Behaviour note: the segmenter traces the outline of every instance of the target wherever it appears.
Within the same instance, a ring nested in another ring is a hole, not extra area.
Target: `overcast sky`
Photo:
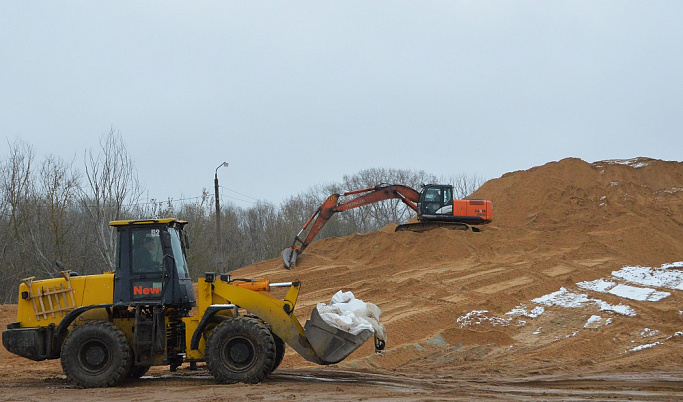
[[[39,159],[50,153],[82,165],[84,149],[98,149],[98,138],[112,128],[120,131],[151,198],[176,199],[199,196],[204,187],[212,193],[214,170],[225,160],[231,165],[218,171],[221,185],[242,194],[223,190],[223,199],[248,208],[256,198],[278,203],[315,185],[340,181],[344,175],[373,167],[414,169],[445,176],[466,173],[490,178],[572,156],[589,161],[642,156],[681,161],[683,150],[683,1],[75,1],[0,1],[0,156],[6,156],[9,142],[20,139],[34,146]]]

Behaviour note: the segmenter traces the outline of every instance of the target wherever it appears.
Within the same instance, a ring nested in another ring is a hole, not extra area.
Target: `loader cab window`
[[[173,253],[173,257],[175,261],[176,270],[179,278],[189,278],[189,274],[187,265],[184,254],[179,231],[174,228],[169,228],[168,231],[170,235],[171,246]]]
[[[132,255],[132,273],[157,273],[163,271],[162,258],[163,254],[160,233],[160,229],[137,229],[132,232],[132,242],[133,246]]]

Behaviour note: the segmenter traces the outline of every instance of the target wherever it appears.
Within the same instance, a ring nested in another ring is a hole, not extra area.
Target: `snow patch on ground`
[[[634,352],[646,349],[651,348],[655,346],[663,344],[660,342],[654,342],[654,343],[643,345],[638,346],[631,349],[626,352]]]
[[[661,287],[678,290],[683,290],[683,271],[677,270],[683,267],[683,261],[668,264],[664,264],[659,268],[655,268],[636,266],[627,266],[617,271],[613,271],[611,275],[614,277],[633,284],[645,286]]]
[[[542,304],[548,306],[558,306],[568,308],[578,308],[583,306],[590,301],[587,294],[580,294],[568,291],[566,288],[562,287],[558,291],[530,300],[537,304]]]
[[[671,295],[671,292],[659,291],[653,288],[667,288],[677,290],[683,290],[683,271],[678,270],[678,268],[683,268],[683,262],[674,262],[676,263],[664,264],[659,268],[655,268],[638,266],[627,266],[617,271],[612,271],[610,279],[599,279],[592,281],[586,281],[578,283],[577,286],[583,289],[604,293],[609,293],[624,298],[641,301],[659,301]],[[626,282],[630,284],[621,283],[619,282]],[[644,287],[633,286],[638,285]]]
[[[672,295],[668,292],[661,292],[651,288],[643,288],[607,281],[603,279],[599,279],[594,281],[589,281],[577,283],[577,286],[583,289],[604,293],[609,293],[624,298],[641,301],[658,301]]]
[[[617,164],[630,166],[634,168],[641,168],[649,165],[649,162],[640,160],[636,158],[629,159],[618,159],[606,160],[595,163],[597,167],[602,167],[605,165],[615,165]]]
[[[514,308],[510,311],[506,313],[506,315],[527,317],[531,318],[535,318],[539,316],[545,312],[545,308],[541,306],[534,307],[531,311],[527,311],[528,308],[524,305],[522,305]]]
[[[606,293],[626,299],[641,301],[656,302],[670,296],[670,292],[662,291],[654,288],[664,288],[683,291],[683,261],[668,264],[664,264],[658,268],[635,266],[627,266],[612,272],[609,278],[603,278],[591,281],[580,282],[575,285],[580,289],[600,293]],[[468,326],[486,324],[507,326],[513,321],[514,317],[522,317],[534,319],[545,313],[547,307],[579,308],[594,306],[600,311],[609,311],[624,316],[633,317],[637,315],[636,311],[628,305],[620,303],[616,305],[611,304],[583,293],[573,292],[562,286],[558,291],[529,300],[536,305],[532,310],[524,304],[519,305],[507,312],[503,318],[490,315],[488,310],[474,310],[458,318],[457,322],[461,328]],[[598,315],[592,315],[582,327],[592,329],[611,324],[614,319],[610,318],[605,319]],[[645,328],[641,333],[641,337],[654,337],[660,333],[656,330]],[[662,343],[657,342],[635,347],[626,352],[633,352],[653,347]],[[528,323],[524,320],[517,319],[517,325],[524,326]],[[677,336],[683,336],[683,330],[667,338],[667,340]],[[537,335],[541,334],[542,327],[538,327],[532,334]],[[576,336],[577,331],[567,337]]]
[[[598,292],[607,292],[617,284],[615,282],[607,281],[603,279],[598,279],[593,281],[586,281],[577,283],[577,286],[581,288],[586,290],[590,290]]]
[[[658,332],[660,331],[648,328],[644,328],[643,331],[641,331],[640,335],[643,337],[651,337],[656,335],[660,333]]]
[[[599,308],[600,311],[612,311],[621,315],[633,317],[637,315],[636,311],[628,305],[620,304],[615,306],[598,299],[594,299]]]
[[[600,311],[611,311],[628,316],[635,316],[636,312],[629,306],[620,304],[615,306],[603,301],[599,299],[589,298],[587,294],[572,292],[561,286],[560,290],[531,300],[532,302],[549,306],[556,306],[568,308],[579,308],[591,303],[597,305]]]
[[[491,317],[487,316],[488,310],[473,310],[465,315],[460,317],[456,321],[456,323],[460,324],[460,328],[473,325],[480,325],[486,322],[490,323],[492,325],[497,326],[495,325],[508,326],[510,323],[511,319],[502,318],[493,316]]]
[[[596,315],[592,315],[587,321],[584,326],[584,328],[593,328],[591,329],[597,328],[608,325],[612,322],[612,318],[604,319],[600,316]]]
[[[671,295],[669,292],[661,292],[651,288],[641,288],[623,284],[619,284],[609,291],[609,293],[625,298],[641,301],[650,301],[654,302],[665,298]]]

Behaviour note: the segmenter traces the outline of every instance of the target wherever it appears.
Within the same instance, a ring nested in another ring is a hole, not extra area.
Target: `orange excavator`
[[[417,213],[418,222],[404,224],[397,226],[396,231],[410,231],[421,232],[441,227],[479,232],[478,228],[470,225],[478,225],[490,223],[492,219],[492,202],[488,200],[474,199],[453,199],[453,187],[449,185],[432,184],[424,185],[419,192],[407,186],[395,184],[381,184],[374,187],[332,194],[326,199],[307,221],[296,236],[292,245],[282,252],[282,257],[285,267],[289,269],[294,267],[299,256],[312,241],[334,214],[381,201],[392,199],[398,199]],[[311,226],[305,238],[300,237]],[[350,199],[341,199],[350,196],[356,196]]]

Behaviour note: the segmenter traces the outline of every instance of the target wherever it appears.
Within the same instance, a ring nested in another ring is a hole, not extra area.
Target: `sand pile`
[[[317,303],[328,301],[338,290],[351,291],[359,298],[379,306],[388,335],[387,348],[382,355],[375,355],[370,341],[337,367],[446,375],[480,373],[530,375],[557,372],[619,372],[663,370],[683,364],[680,348],[683,340],[683,284],[668,274],[683,271],[683,264],[661,266],[683,260],[683,163],[640,158],[631,160],[589,163],[576,159],[567,159],[524,171],[512,172],[486,183],[473,196],[494,201],[494,221],[479,233],[442,229],[422,233],[394,232],[392,226],[373,233],[314,241],[308,248],[293,271],[283,269],[280,259],[264,261],[236,271],[242,277],[268,276],[272,281],[302,280],[303,284],[296,314],[303,323]],[[289,349],[281,368],[313,367]],[[14,364],[14,358],[3,350],[0,354],[5,364]],[[50,368],[23,360],[39,371]],[[60,372],[58,364],[52,364],[57,376]]]
[[[494,203],[495,225],[502,228],[524,228],[554,234],[558,231],[567,231],[574,236],[588,232],[595,245],[612,249],[617,254],[631,258],[639,263],[657,263],[681,256],[681,243],[679,235],[683,218],[683,164],[643,158],[628,160],[603,161],[590,164],[578,159],[566,159],[524,171],[509,173],[498,179],[487,182],[472,196],[492,199]]]
[[[509,173],[482,186],[473,196],[494,201],[494,222],[478,233],[441,229],[423,233],[393,232],[391,226],[375,233],[316,241],[305,251],[294,271],[283,271],[278,260],[267,261],[240,270],[241,275],[266,275],[276,280],[298,277],[304,282],[298,316],[303,321],[316,301],[325,300],[340,289],[353,291],[358,297],[379,305],[388,334],[388,351],[381,356],[373,355],[371,347],[363,347],[341,366],[420,371],[442,370],[519,371],[530,373],[591,368],[607,371],[625,367],[637,370],[657,369],[659,359],[677,364],[683,363],[680,353],[670,353],[680,347],[683,287],[650,286],[651,291],[670,294],[657,302],[624,298],[620,293],[600,292],[577,285],[601,279],[619,289],[633,284],[625,280],[610,281],[611,275],[626,266],[643,266],[658,269],[664,264],[683,260],[683,163],[640,158],[631,160],[587,163],[578,159],[568,159],[523,171]],[[588,301],[571,308],[552,302],[543,304],[543,295],[562,296],[561,291]],[[284,363],[295,366],[306,363],[290,354]],[[619,313],[626,307],[637,313],[632,316]],[[657,344],[630,352],[635,347]]]

